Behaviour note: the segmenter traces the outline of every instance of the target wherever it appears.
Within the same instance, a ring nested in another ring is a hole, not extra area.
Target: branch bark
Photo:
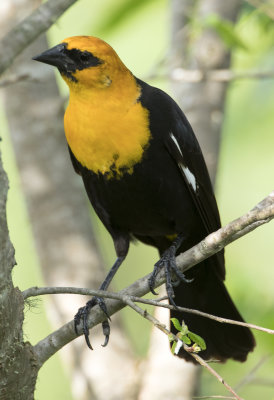
[[[274,218],[274,191],[251,210],[251,211],[215,232],[209,235],[201,242],[176,258],[177,265],[183,273],[193,266],[214,254],[230,243],[247,234],[261,225],[266,223]],[[58,350],[77,336],[74,330],[74,322],[70,321],[58,330],[48,336],[38,343],[34,348],[40,366]],[[149,275],[147,275],[120,292],[121,295],[129,295],[141,297],[149,292],[148,281]],[[91,328],[100,323],[105,319],[105,314],[96,306],[88,318],[88,326]],[[110,316],[124,307],[124,302],[113,300],[105,302]],[[159,272],[156,282],[156,287],[160,286],[165,280],[164,273]]]
[[[139,297],[128,295],[127,298],[134,302],[170,309],[168,310],[174,310],[194,314],[217,321],[217,322],[236,325],[243,326],[270,334],[274,335],[274,330],[256,325],[252,324],[229,319],[206,313],[195,309],[191,309],[179,306],[174,306],[167,303],[163,303],[162,300],[166,300],[167,296],[163,297],[158,300],[144,299]],[[101,290],[94,290],[85,288],[69,287],[34,287],[27,289],[22,293],[25,300],[29,298],[43,295],[54,294],[74,294],[83,295],[94,296],[118,300],[124,301],[124,297],[120,294]]]
[[[27,342],[23,342],[23,330],[22,332],[24,300],[21,292],[13,286],[11,276],[13,267],[16,264],[14,256],[14,249],[10,241],[6,217],[6,205],[8,186],[8,180],[2,166],[1,153],[0,154],[0,322],[0,391],[0,399],[11,400],[33,399],[33,396],[38,370],[35,357],[32,351],[32,346]],[[20,371],[24,371],[23,375]]]
[[[17,25],[3,37],[0,41],[0,75],[10,66],[15,58],[31,43],[42,33],[46,31],[69,7],[78,0],[48,0],[47,2],[42,4],[20,23]]]
[[[238,80],[259,79],[259,80],[266,79],[274,79],[274,70],[262,71],[242,70],[244,71],[233,71],[229,69],[216,69],[208,71],[203,70],[199,69],[191,69],[175,68],[170,74],[170,79],[176,82],[180,82],[199,83],[204,81],[227,82]]]

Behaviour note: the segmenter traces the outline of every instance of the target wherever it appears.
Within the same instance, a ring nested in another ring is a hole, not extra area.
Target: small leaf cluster
[[[178,341],[174,340],[172,336],[169,338],[172,343],[173,341],[172,345],[171,350],[173,354],[178,354],[179,351],[183,344],[183,343],[189,346],[191,346],[189,350],[196,353],[206,349],[206,344],[203,338],[189,330],[187,325],[186,325],[183,320],[181,324],[177,318],[171,318],[171,321],[178,332],[177,332],[176,336],[178,339]]]

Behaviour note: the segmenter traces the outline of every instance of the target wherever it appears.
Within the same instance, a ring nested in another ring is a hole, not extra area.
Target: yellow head
[[[38,56],[33,59],[57,67],[70,89],[70,99],[65,113],[64,124],[66,137],[70,148],[76,158],[83,166],[96,173],[107,174],[109,179],[115,176],[120,177],[125,173],[132,173],[135,164],[141,161],[145,149],[148,145],[150,138],[148,109],[144,108],[139,100],[141,93],[141,89],[135,78],[122,62],[112,47],[98,38],[87,36],[77,36],[65,39],[61,43]]]
[[[91,36],[74,36],[63,40],[60,44],[44,52],[40,55],[34,58],[35,60],[52,65],[57,67],[63,78],[71,89],[80,90],[81,87],[88,88],[105,88],[111,86],[113,82],[117,81],[117,78],[124,76],[126,72],[130,73],[111,46],[102,40]]]

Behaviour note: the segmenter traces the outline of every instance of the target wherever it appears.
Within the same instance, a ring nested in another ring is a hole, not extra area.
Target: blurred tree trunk
[[[22,326],[24,317],[23,314],[24,302],[20,292],[17,288],[14,288],[11,277],[12,271],[15,264],[14,253],[14,249],[9,238],[6,215],[6,205],[8,186],[8,180],[2,166],[1,153],[0,154],[0,322],[0,399],[11,400],[33,399],[33,395],[37,376],[37,369],[30,344],[23,341],[23,333]],[[24,371],[24,374],[20,374],[19,371]]]
[[[222,18],[235,22],[241,5],[241,0],[222,1],[218,0],[172,0],[170,4],[172,16],[171,21],[171,35],[170,62],[171,74],[177,68],[207,70],[221,68],[229,68],[230,62],[230,53],[218,35],[211,30],[203,30],[200,36],[193,39],[190,20],[205,17],[212,14],[217,14]],[[174,96],[190,122],[202,148],[212,180],[214,183],[216,174],[225,101],[227,83],[205,81],[198,83],[177,82],[171,81]],[[152,394],[158,400],[177,399],[190,400],[193,396],[198,394],[200,369],[171,355],[166,339],[155,328],[152,330],[150,352],[146,368],[148,372],[145,376],[145,380],[142,389],[140,400],[149,400]],[[169,313],[163,309],[156,309],[156,318],[168,325]]]
[[[190,19],[201,20],[212,14],[217,14],[223,19],[235,22],[242,4],[241,0],[231,0],[227,1],[213,0],[171,0],[172,13],[171,56],[171,62],[170,66],[172,71],[178,68],[207,70],[229,68],[230,64],[230,52],[224,44],[223,40],[219,37],[217,33],[210,29],[203,29],[200,35],[193,39],[191,30],[192,26]],[[178,82],[171,81],[173,93],[190,122],[202,148],[213,183],[215,180],[218,160],[220,141],[224,110],[226,92],[228,84],[221,82],[203,81],[198,83]]]
[[[27,80],[8,87],[4,90],[6,112],[32,228],[34,238],[46,284],[50,286],[74,286],[98,288],[105,275],[101,256],[92,229],[88,204],[81,180],[74,172],[69,157],[63,130],[64,101],[60,98],[53,69],[38,63],[34,63],[30,58],[48,48],[46,37],[42,36],[23,52],[10,71],[16,75],[26,73],[36,80]],[[111,325],[111,339],[107,349],[102,349],[100,345],[104,340],[101,328],[92,331],[92,343],[96,349],[93,353],[87,348],[83,338],[69,345],[62,353],[72,375],[72,387],[77,399],[130,399],[136,378],[135,363],[129,344],[122,330],[119,316],[114,316]],[[48,314],[53,323],[58,326],[71,319],[79,307],[86,302],[86,298],[71,295],[56,297],[52,296]],[[11,0],[0,18],[1,33],[6,32],[20,20],[30,13],[37,4],[37,0]]]

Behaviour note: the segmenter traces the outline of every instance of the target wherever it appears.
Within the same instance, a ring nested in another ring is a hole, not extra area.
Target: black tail
[[[223,282],[216,273],[214,268],[211,264],[212,260],[208,259],[191,270],[186,274],[188,277],[193,275],[194,279],[192,283],[183,283],[174,288],[175,294],[175,302],[179,306],[195,309],[214,315],[239,321],[244,321],[229,295],[227,290]],[[207,318],[188,313],[182,313],[175,311],[171,311],[171,316],[176,318],[181,322],[183,319],[190,331],[199,335],[205,340],[207,349],[198,353],[202,358],[206,360],[214,359],[223,362],[230,358],[240,361],[245,361],[249,352],[253,350],[255,343],[254,337],[249,329],[244,327],[217,322]],[[178,356],[189,361],[196,362],[185,350],[181,349]],[[177,333],[173,326],[172,329],[173,333]]]

